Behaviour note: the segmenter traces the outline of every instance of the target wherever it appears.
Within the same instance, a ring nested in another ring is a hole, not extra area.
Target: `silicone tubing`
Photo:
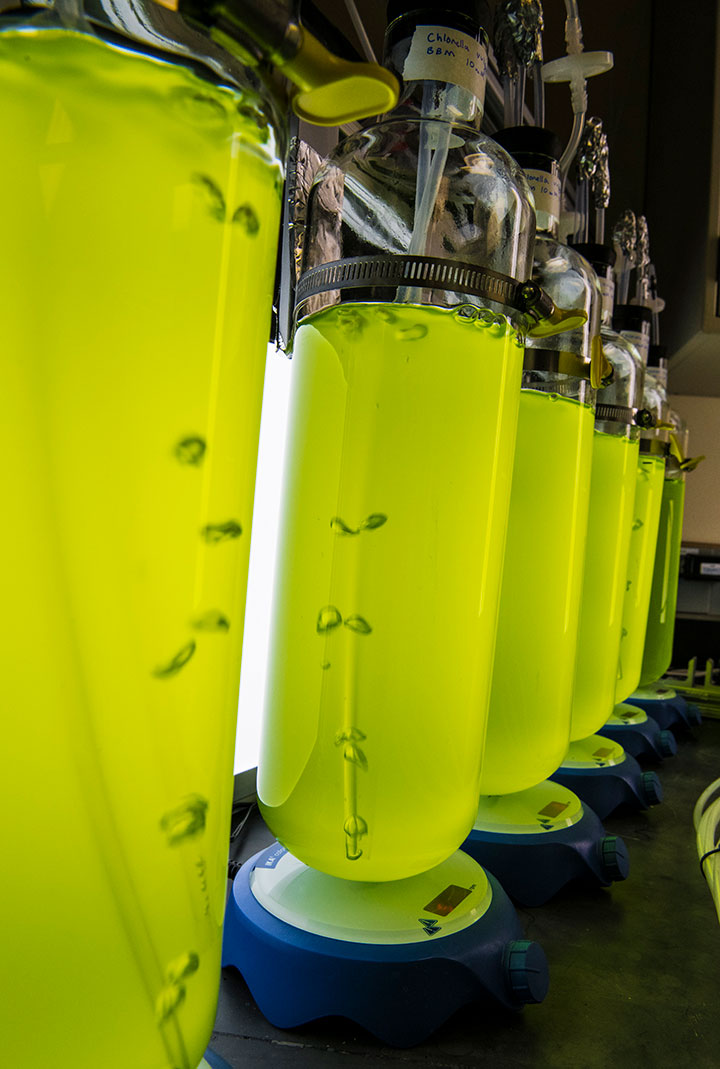
[[[696,843],[702,871],[714,901],[719,922],[720,920],[720,779],[717,779],[706,788],[697,801],[693,815],[693,821],[696,833]]]

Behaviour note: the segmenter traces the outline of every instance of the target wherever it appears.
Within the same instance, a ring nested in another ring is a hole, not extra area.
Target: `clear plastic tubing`
[[[703,874],[706,878],[720,921],[720,778],[709,785],[699,798],[694,808],[693,822],[696,833],[697,854],[701,861]]]

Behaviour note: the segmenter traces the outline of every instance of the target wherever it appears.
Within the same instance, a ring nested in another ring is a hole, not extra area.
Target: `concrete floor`
[[[281,1031],[268,1024],[258,1011],[241,976],[232,969],[224,972],[212,1049],[233,1067],[326,1067],[399,1063],[424,1069],[479,1065],[517,1069],[619,1069],[639,1065],[702,1069],[720,1066],[720,931],[712,900],[698,865],[692,823],[693,804],[706,785],[720,775],[720,721],[705,721],[699,731],[681,741],[678,755],[657,768],[666,794],[663,804],[648,811],[611,816],[605,822],[606,831],[623,836],[630,853],[630,879],[607,890],[566,890],[545,906],[519,912],[528,937],[542,944],[550,964],[550,990],[545,1002],[516,1014],[496,1008],[468,1007],[458,1012],[427,1042],[406,1051],[384,1046],[362,1029],[340,1018],[322,1020],[292,1031]],[[250,828],[241,853],[245,858],[272,840],[259,818]]]

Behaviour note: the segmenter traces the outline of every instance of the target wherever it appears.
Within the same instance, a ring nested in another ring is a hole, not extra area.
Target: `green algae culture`
[[[638,455],[638,442],[621,435],[607,434],[596,429],[594,433],[589,514],[572,706],[571,741],[580,740],[598,731],[611,714],[614,706],[618,656],[620,646]]]
[[[570,713],[587,524],[594,421],[593,407],[576,400],[525,388],[521,396],[491,696],[480,789],[482,794],[497,795],[521,790],[541,782],[557,768],[569,747]]]
[[[218,989],[245,583],[250,525],[263,377],[277,242],[280,170],[269,130],[249,121],[240,92],[215,86],[185,68],[68,29],[10,30],[0,35],[1,133],[7,164],[0,172],[2,227],[2,446],[5,459],[2,707],[5,711],[5,790],[13,811],[4,828],[4,871],[0,899],[8,928],[2,951],[4,993],[0,1018],[4,1064],[33,1069],[196,1069],[212,1031]],[[217,525],[240,536],[215,541],[202,535]],[[225,628],[196,629],[210,614],[227,622]]]
[[[642,687],[664,676],[671,662],[677,597],[680,554],[682,535],[685,482],[683,477],[664,479],[659,525],[640,681]]]
[[[300,324],[295,345],[288,446],[258,789],[262,812],[275,836],[300,860],[321,871],[352,880],[387,881],[426,871],[450,855],[468,835],[476,814],[514,450],[523,351],[505,318],[488,313],[468,317],[451,310],[400,304],[346,304],[316,314]]]
[[[638,463],[634,507],[634,515],[631,532],[618,669],[615,697],[617,702],[623,702],[637,688],[640,678],[652,582],[664,480],[665,458],[660,456],[645,456],[641,454]]]

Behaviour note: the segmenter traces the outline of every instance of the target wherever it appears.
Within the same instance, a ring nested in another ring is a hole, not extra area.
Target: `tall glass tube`
[[[258,792],[262,811],[273,833],[301,861],[328,874],[358,881],[388,881],[421,873],[450,856],[468,834],[476,813],[520,390],[523,344],[510,321],[502,293],[530,275],[534,224],[526,181],[505,151],[478,133],[484,91],[485,39],[463,5],[450,5],[438,30],[429,8],[424,23],[413,6],[399,3],[386,39],[386,57],[405,82],[397,112],[343,144],[319,174],[309,200],[304,279],[300,283],[289,448]],[[427,42],[438,34],[461,41],[468,61],[448,67]]]
[[[616,702],[625,701],[639,685],[647,625],[665,474],[665,457],[640,452],[638,459],[633,518],[628,559],[628,567],[623,608],[621,639],[616,690]]]
[[[538,230],[534,254],[533,277],[560,307],[583,310],[586,318],[582,327],[550,339],[529,340],[526,347],[490,705],[480,788],[483,795],[498,795],[522,790],[540,783],[557,768],[567,751],[589,499],[594,419],[594,400],[589,381],[592,340],[599,330],[600,299],[595,273],[583,257],[557,240],[560,194],[557,161],[563,148],[551,132],[533,126],[501,131],[497,136],[523,167],[535,197]]]
[[[621,640],[639,455],[639,431],[633,420],[642,398],[643,366],[637,349],[614,332],[603,328],[601,335],[604,353],[612,368],[612,381],[597,393],[587,538],[572,708],[571,740],[577,741],[593,734],[600,729],[610,715],[615,704],[617,669]]]
[[[276,139],[259,87],[216,74],[76,21],[43,13],[35,20],[6,22],[0,36],[3,94],[0,137],[11,165],[0,172],[3,242],[2,449],[13,459],[5,478],[4,584],[2,704],[7,711],[5,789],[9,804],[0,899],[8,930],[3,942],[0,1026],[4,1063],[29,1069],[195,1069],[209,1040],[217,999],[234,734],[258,426],[275,261],[282,176]]]

